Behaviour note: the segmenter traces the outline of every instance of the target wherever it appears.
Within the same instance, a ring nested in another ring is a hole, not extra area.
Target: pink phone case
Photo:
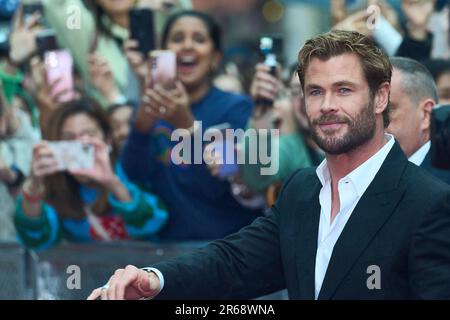
[[[162,85],[164,88],[169,90],[175,88],[176,72],[176,55],[173,51],[165,50],[156,50],[150,52],[150,69],[152,80],[153,85],[158,84]]]
[[[72,72],[73,68],[73,60],[71,55],[69,51],[65,50],[58,50],[56,51],[49,51],[45,53],[44,60],[48,83],[51,84],[59,79],[52,89],[51,95],[54,97],[58,96],[58,102],[66,102],[74,99],[75,95],[74,91],[73,76]],[[65,94],[59,94],[63,92]]]

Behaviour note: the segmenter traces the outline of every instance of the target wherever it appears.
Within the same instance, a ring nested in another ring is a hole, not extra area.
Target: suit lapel
[[[407,164],[407,160],[397,143],[393,147],[379,171],[358,203],[334,247],[333,251],[321,289],[318,299],[330,299],[353,266],[369,244],[378,231],[389,218],[400,200],[404,192],[404,187],[398,185],[402,174]]]
[[[317,248],[318,230],[320,214],[319,192],[322,186],[316,175],[307,185],[310,186],[307,193],[301,195],[294,212],[298,213],[296,224],[299,236],[295,244],[297,254],[296,259],[299,284],[300,299],[314,299],[314,290],[315,260]]]

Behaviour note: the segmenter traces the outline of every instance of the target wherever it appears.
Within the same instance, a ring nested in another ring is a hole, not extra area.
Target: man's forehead
[[[305,77],[305,82],[319,78],[336,81],[350,81],[353,79],[359,79],[364,76],[360,59],[356,54],[350,53],[345,53],[345,54],[334,56],[328,59],[321,59],[317,57],[312,57],[306,70]]]

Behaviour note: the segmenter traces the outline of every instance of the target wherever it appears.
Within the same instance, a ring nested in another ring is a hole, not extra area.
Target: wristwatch
[[[21,186],[25,179],[25,177],[21,170],[15,165],[12,165],[9,169],[16,173],[16,177],[14,181],[10,183],[4,183],[10,188],[16,188]]]

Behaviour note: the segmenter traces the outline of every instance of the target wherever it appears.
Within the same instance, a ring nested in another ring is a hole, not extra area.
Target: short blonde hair
[[[380,87],[382,83],[386,82],[390,83],[392,74],[392,66],[388,56],[385,52],[378,48],[372,39],[360,33],[351,31],[334,30],[327,33],[322,34],[306,41],[299,54],[298,76],[303,89],[305,89],[305,74],[310,62],[311,58],[317,58],[324,61],[337,56],[347,53],[355,53],[360,59],[362,69],[369,86],[371,98],[373,97]],[[389,126],[389,104],[383,113],[384,127]]]

